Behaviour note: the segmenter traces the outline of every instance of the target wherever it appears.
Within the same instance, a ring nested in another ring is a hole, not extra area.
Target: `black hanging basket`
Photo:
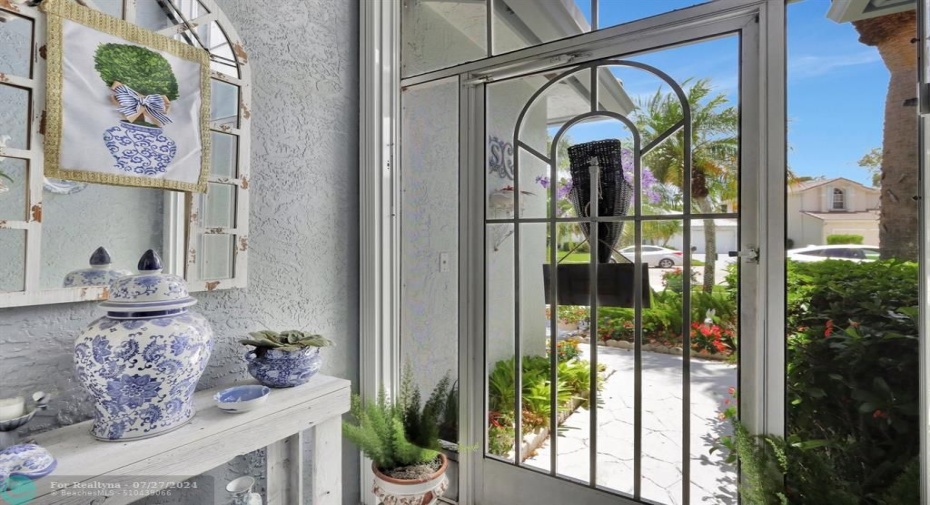
[[[568,148],[572,189],[568,195],[578,217],[590,217],[592,194],[590,168],[592,158],[596,158],[598,166],[597,211],[599,217],[627,215],[635,188],[624,179],[622,163],[622,149],[620,140],[610,139],[575,145]],[[597,276],[597,302],[600,307],[634,307],[634,264],[621,257],[616,258],[624,263],[611,263],[612,253],[623,232],[623,222],[603,222],[597,224],[598,240],[596,246],[598,255]],[[558,305],[571,305],[590,306],[591,269],[589,264],[566,264],[557,266],[558,286],[557,301]],[[647,264],[641,264],[642,273],[641,296],[643,308],[651,307],[651,292]],[[543,266],[546,303],[552,304],[550,297],[551,270],[547,264]],[[580,223],[585,238],[594,251],[593,237],[588,223]]]
[[[590,168],[591,157],[597,159],[599,168],[598,207],[598,216],[623,216],[628,213],[634,189],[625,179],[623,174],[621,141],[614,139],[610,139],[574,145],[568,148],[572,186],[569,197],[578,217],[590,217],[592,194]],[[609,263],[615,246],[622,234],[624,222],[598,223],[598,241],[597,248],[599,263]],[[589,224],[581,223],[582,231],[589,244],[593,247]]]

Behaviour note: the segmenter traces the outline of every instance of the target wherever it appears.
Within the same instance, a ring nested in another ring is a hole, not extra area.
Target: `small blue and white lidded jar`
[[[109,299],[100,305],[107,310],[107,315],[92,322],[75,342],[75,363],[77,375],[82,385],[95,400],[95,419],[91,434],[100,440],[121,441],[153,437],[178,428],[194,416],[192,397],[198,381],[206,367],[213,348],[213,331],[204,317],[187,309],[197,301],[189,295],[183,277],[163,273],[161,259],[150,249],[141,258],[138,265],[139,274],[118,279],[110,285]]]
[[[125,276],[132,275],[131,271],[111,268],[112,259],[109,253],[105,247],[101,246],[96,249],[92,254],[89,261],[91,267],[82,269],[74,270],[66,275],[63,282],[63,287],[100,286],[107,286],[115,280]]]

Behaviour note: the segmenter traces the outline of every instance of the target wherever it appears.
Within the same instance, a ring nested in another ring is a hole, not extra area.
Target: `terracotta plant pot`
[[[431,505],[437,502],[446,490],[449,482],[445,474],[448,464],[447,456],[440,453],[441,465],[437,471],[425,479],[417,480],[406,480],[393,478],[382,473],[373,463],[372,468],[374,475],[374,483],[373,492],[379,499],[383,505]]]

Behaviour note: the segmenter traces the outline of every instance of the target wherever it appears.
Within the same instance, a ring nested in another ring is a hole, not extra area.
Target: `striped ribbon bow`
[[[141,116],[145,116],[151,122],[160,126],[173,122],[166,114],[170,101],[163,95],[151,95],[143,96],[131,88],[117,81],[113,83],[112,89],[114,93],[113,99],[119,107],[117,111],[125,117],[128,121],[133,122]]]

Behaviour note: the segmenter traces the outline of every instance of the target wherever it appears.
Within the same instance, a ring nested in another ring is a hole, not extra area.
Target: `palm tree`
[[[738,125],[739,119],[737,108],[728,105],[725,94],[713,94],[709,79],[689,80],[682,82],[691,111],[692,130],[691,147],[692,172],[690,182],[684,180],[684,133],[679,130],[644,156],[644,164],[649,167],[658,181],[676,186],[683,191],[687,182],[691,185],[692,211],[703,214],[715,213],[719,205],[735,199],[737,190]],[[652,97],[639,101],[635,117],[644,145],[671,128],[683,118],[682,108],[677,96],[672,92],[664,93],[660,88]],[[710,293],[715,283],[716,229],[714,219],[704,219],[706,261],[704,267],[703,290]]]
[[[860,37],[860,42],[877,48],[891,75],[885,105],[883,144],[880,157],[881,167],[881,208],[879,232],[881,257],[917,261],[919,252],[918,239],[919,227],[918,206],[913,197],[918,186],[918,142],[917,119],[911,99],[916,95],[914,85],[917,81],[917,48],[913,40],[917,33],[916,15],[914,10],[852,22]]]

